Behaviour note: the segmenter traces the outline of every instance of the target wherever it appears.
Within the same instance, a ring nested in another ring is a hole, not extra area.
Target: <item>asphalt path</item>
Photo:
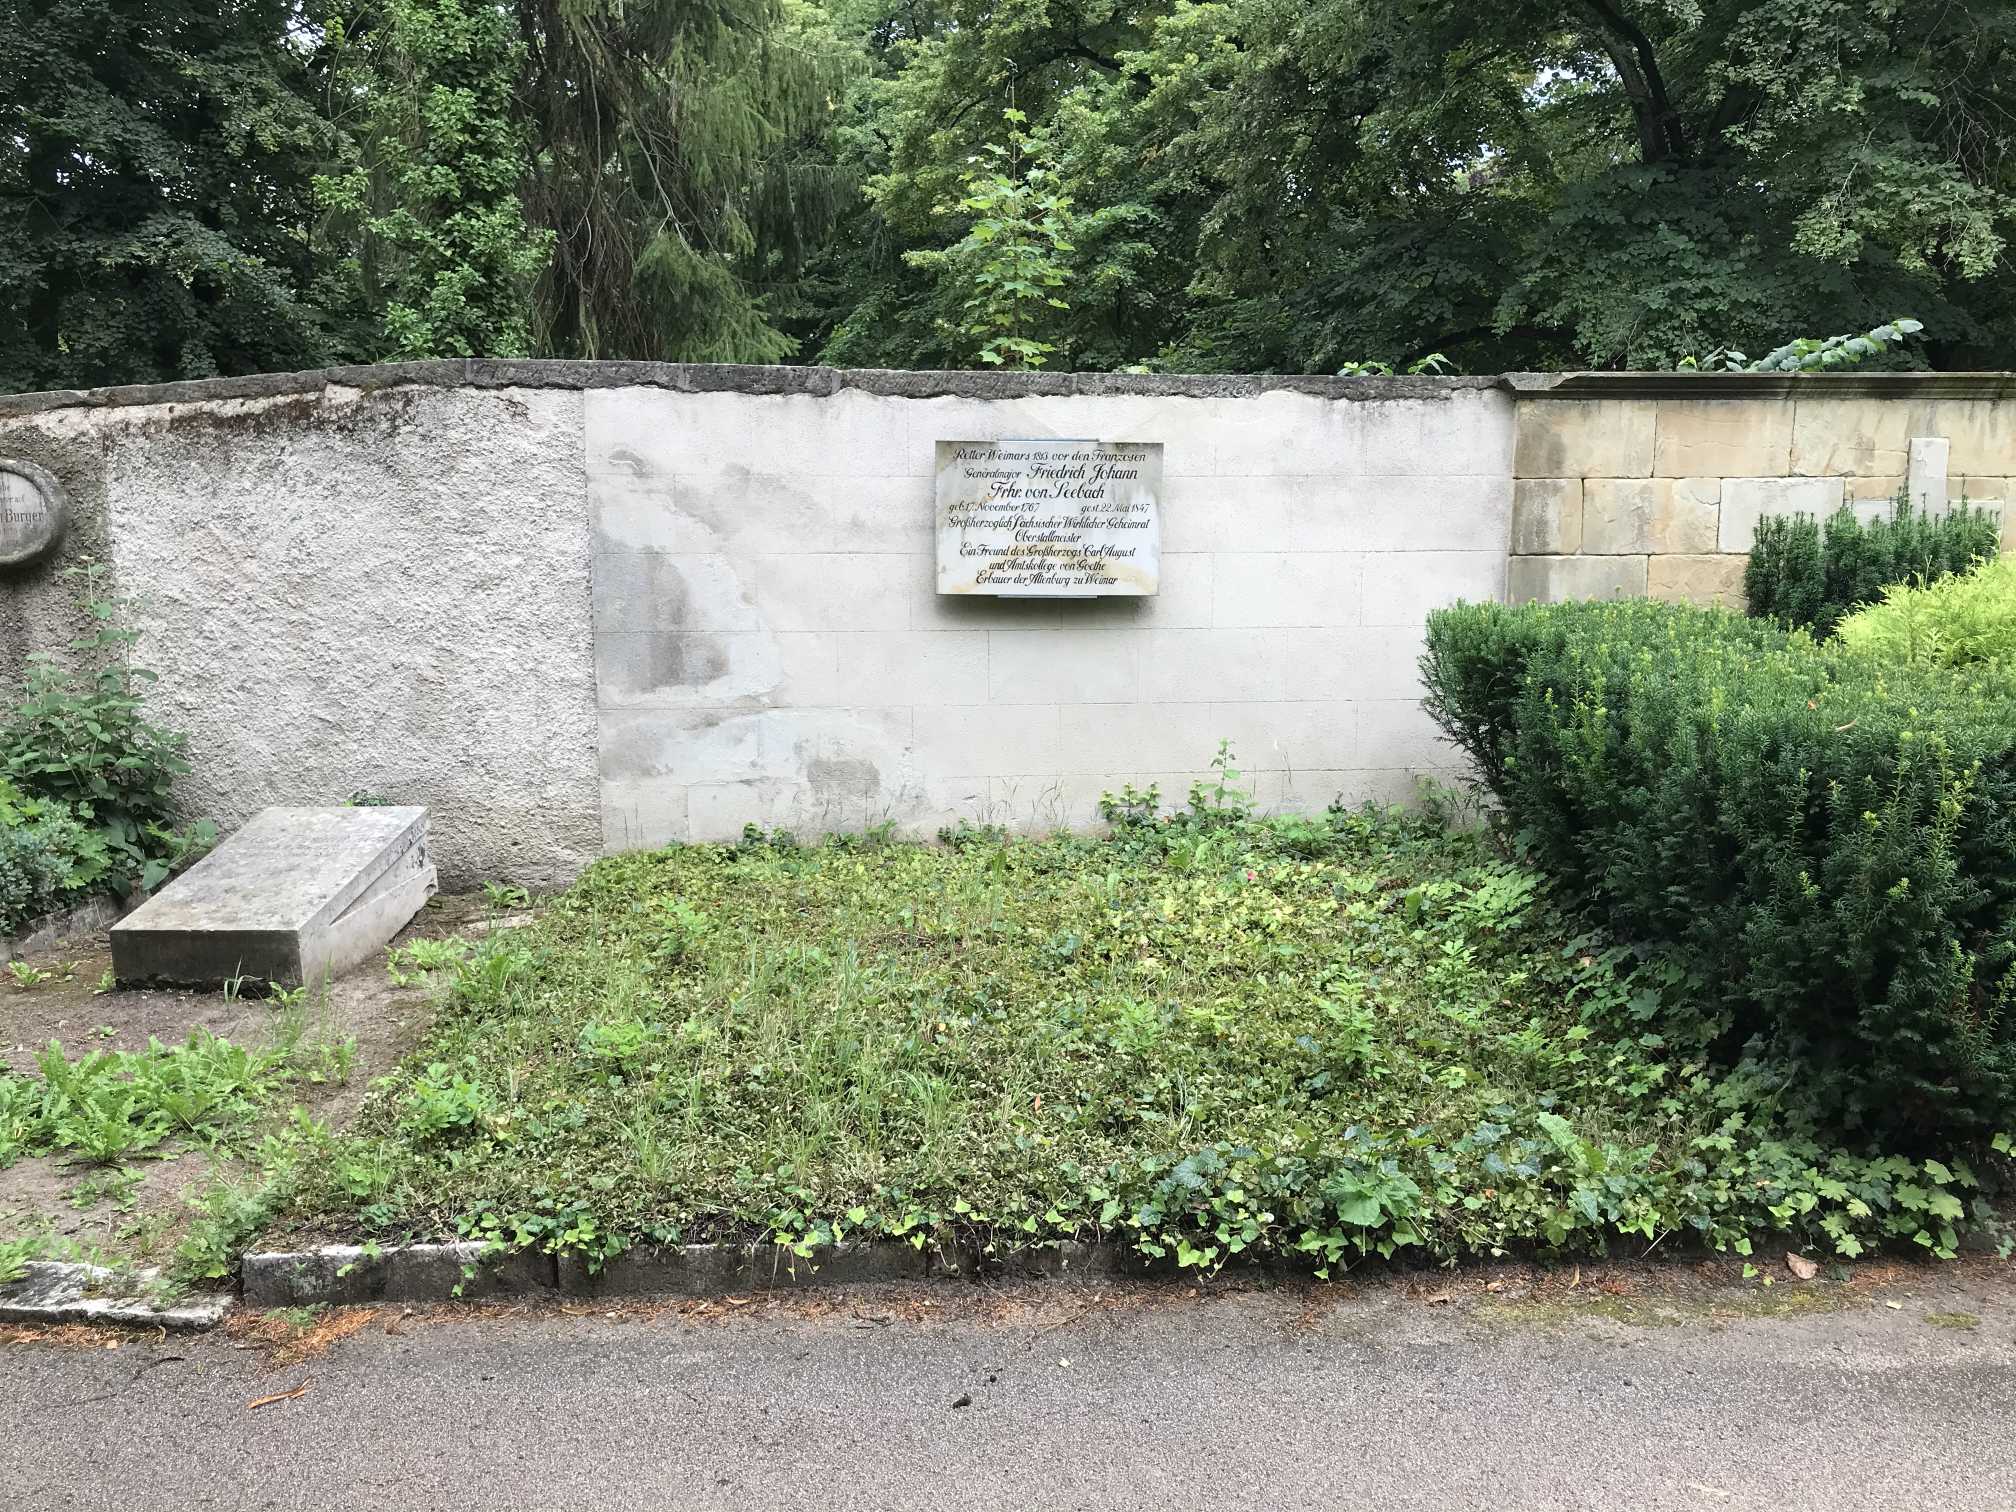
[[[320,1316],[313,1336],[275,1318],[196,1338],[12,1332],[0,1340],[0,1505],[9,1508],[933,1508],[1306,1507],[1394,1510],[2016,1508],[2016,1292],[2007,1267],[1980,1261],[1962,1269],[1900,1268],[1839,1282],[1734,1285],[1727,1273],[1607,1271],[1420,1276],[1338,1286],[868,1287],[700,1304],[361,1311]]]

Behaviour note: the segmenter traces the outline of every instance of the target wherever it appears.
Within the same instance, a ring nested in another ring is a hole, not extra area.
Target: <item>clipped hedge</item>
[[[1994,558],[1999,550],[2000,516],[1960,502],[1949,513],[1933,516],[1916,511],[1901,491],[1888,518],[1862,522],[1846,504],[1823,522],[1806,515],[1768,516],[1759,522],[1745,577],[1746,605],[1751,616],[1772,619],[1825,636],[1858,607],[1876,601],[1890,584],[1928,582],[1967,571],[1979,561]]]
[[[1603,908],[1619,935],[1660,947],[1689,970],[1739,1046],[1756,1037],[1801,1059],[1818,1104],[1848,1127],[1921,1132],[2002,1128],[2016,1111],[2016,1026],[2005,1012],[2016,931],[2016,707],[1992,681],[1961,669],[1886,665],[1818,645],[1806,634],[1712,610],[1629,601],[1555,606],[1459,606],[1432,615],[1422,665],[1429,710],[1449,737],[1471,755],[1535,861]]]

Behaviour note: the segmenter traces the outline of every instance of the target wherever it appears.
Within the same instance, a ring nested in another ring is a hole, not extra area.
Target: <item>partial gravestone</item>
[[[0,568],[25,564],[46,554],[61,536],[67,516],[67,501],[64,489],[54,476],[34,463],[0,457]]]
[[[115,977],[123,984],[153,982],[209,987],[234,979],[253,979],[288,988],[332,977],[378,952],[422,908],[438,882],[427,848],[427,810],[423,807],[266,808],[221,845],[110,930]]]

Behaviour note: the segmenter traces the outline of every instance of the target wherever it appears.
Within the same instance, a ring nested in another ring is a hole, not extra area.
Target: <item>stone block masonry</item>
[[[1823,518],[1848,503],[1864,520],[1886,515],[1901,490],[1922,510],[1940,513],[1959,500],[2001,511],[2008,532],[2009,469],[2016,464],[2016,396],[2006,375],[1585,375],[1509,380],[1520,398],[1515,426],[1515,510],[1509,585],[1515,602],[1643,594],[1673,601],[1743,607],[1743,571],[1761,519],[1801,513]]]
[[[913,834],[964,821],[1034,829],[1091,822],[1101,792],[1153,782],[1178,802],[1226,739],[1263,808],[1406,799],[1452,758],[1420,711],[1416,665],[1426,613],[1453,600],[1628,595],[1732,603],[1758,519],[1791,509],[1880,511],[1900,485],[1924,500],[2002,501],[2016,472],[2016,387],[2003,375],[1578,375],[1392,379],[872,372],[612,363],[443,362],[0,399],[0,455],[54,478],[67,502],[65,531],[50,554],[0,571],[0,674],[18,679],[29,653],[63,648],[86,616],[65,566],[94,555],[135,605],[155,715],[191,738],[184,803],[232,829],[266,805],[328,805],[358,793],[430,809],[433,857],[448,888],[494,878],[553,886],[606,850],[739,835],[746,822],[816,834],[889,822]],[[938,593],[934,469],[938,442],[1043,441],[1152,443],[1160,456],[1154,593],[1066,600]]]

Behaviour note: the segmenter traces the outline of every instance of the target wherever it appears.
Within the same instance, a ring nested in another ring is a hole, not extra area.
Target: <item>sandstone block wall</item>
[[[1719,375],[1578,375],[1510,382],[1520,396],[1515,426],[1512,550],[1507,589],[1515,601],[1640,595],[1741,608],[1743,573],[1760,519],[1785,514],[1831,515],[1846,502],[1866,518],[1888,513],[1901,489],[1922,509],[1941,511],[1960,499],[2002,512],[2006,532],[2016,466],[2016,394],[2002,375],[1916,375],[1777,378]]]

